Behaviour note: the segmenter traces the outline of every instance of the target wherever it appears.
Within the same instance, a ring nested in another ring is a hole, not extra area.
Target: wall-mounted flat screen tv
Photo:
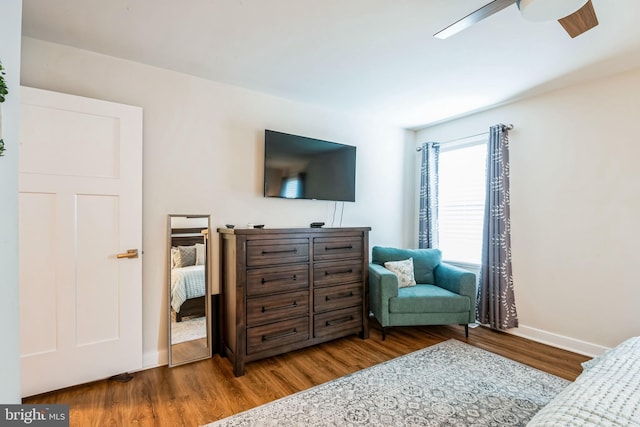
[[[347,145],[269,130],[265,130],[264,183],[264,196],[294,199],[307,199],[355,202],[356,147]]]

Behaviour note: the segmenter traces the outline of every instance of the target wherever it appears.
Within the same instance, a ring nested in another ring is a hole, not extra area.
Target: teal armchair
[[[374,246],[369,271],[369,294],[370,310],[382,327],[382,340],[386,338],[386,329],[391,326],[460,324],[465,326],[465,336],[468,337],[468,324],[475,322],[476,278],[475,274],[443,262],[440,249],[399,249]],[[398,275],[383,267],[386,261],[400,261],[413,258],[413,267],[416,286],[398,288]]]

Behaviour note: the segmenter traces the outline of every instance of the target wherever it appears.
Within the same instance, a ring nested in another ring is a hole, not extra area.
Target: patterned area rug
[[[183,342],[206,337],[206,317],[197,317],[199,318],[186,319],[181,322],[176,322],[172,318],[171,325],[171,338],[172,344],[177,344]]]
[[[570,383],[565,380],[472,346],[455,340],[450,340],[363,370],[207,425],[207,427],[220,426],[478,426],[524,426],[545,405]]]

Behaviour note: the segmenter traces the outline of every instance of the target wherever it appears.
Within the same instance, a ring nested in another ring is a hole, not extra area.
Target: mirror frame
[[[167,277],[166,281],[167,297],[167,337],[168,359],[168,367],[174,367],[197,361],[211,358],[213,353],[212,348],[211,291],[210,277],[211,271],[211,215],[207,214],[169,214],[167,217],[167,253],[166,271]],[[204,270],[205,278],[205,292],[204,299],[205,307],[206,339],[207,353],[204,355],[182,360],[176,361],[173,355],[172,346],[172,318],[171,295],[171,257],[172,237],[174,237],[172,231],[172,218],[183,218],[187,219],[206,218],[207,222],[207,227],[202,229],[203,239],[205,246],[205,266]]]

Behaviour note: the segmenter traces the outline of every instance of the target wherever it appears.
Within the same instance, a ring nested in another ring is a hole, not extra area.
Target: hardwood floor
[[[210,359],[169,369],[165,366],[136,373],[134,379],[124,384],[106,380],[24,399],[23,403],[70,404],[70,426],[199,426],[231,415],[414,351],[453,338],[569,380],[574,380],[581,372],[580,363],[590,358],[481,327],[470,330],[468,340],[464,336],[464,328],[457,326],[440,326],[393,328],[389,330],[385,342],[381,341],[380,332],[373,323],[369,339],[365,340],[352,336],[286,354],[247,364],[245,376],[233,377],[232,367],[228,360],[217,355]]]
[[[200,359],[209,355],[209,349],[207,345],[207,338],[200,338],[202,339],[191,340],[172,345],[171,348],[173,359],[172,358],[174,364],[179,364],[183,361]]]

